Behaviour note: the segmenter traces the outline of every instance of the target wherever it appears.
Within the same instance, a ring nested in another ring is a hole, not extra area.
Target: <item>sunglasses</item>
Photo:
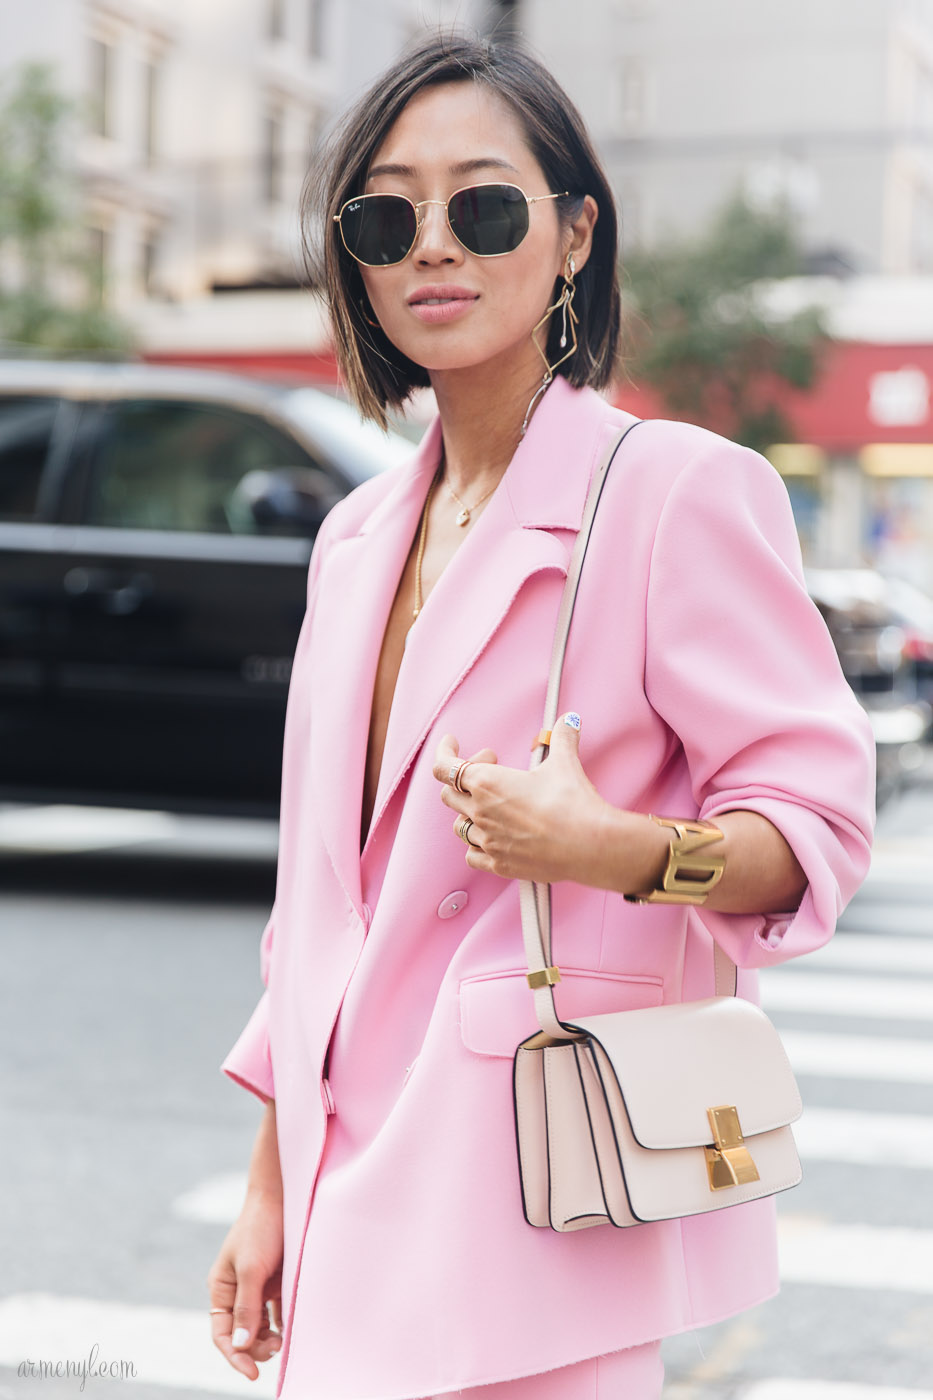
[[[521,244],[529,229],[529,205],[562,197],[567,191],[529,198],[519,187],[511,184],[490,183],[470,186],[455,191],[447,201],[426,200],[416,203],[399,194],[367,194],[348,200],[333,218],[338,223],[344,247],[356,261],[367,267],[391,266],[403,262],[414,246],[423,223],[422,208],[433,204],[445,207],[451,233],[466,250],[479,257],[497,257],[512,252]]]

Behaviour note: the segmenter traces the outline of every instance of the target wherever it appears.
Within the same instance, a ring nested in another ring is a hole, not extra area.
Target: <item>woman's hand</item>
[[[460,817],[473,821],[465,860],[472,868],[511,878],[548,882],[570,879],[582,884],[600,884],[607,860],[615,863],[614,878],[619,877],[618,821],[627,816],[607,804],[585,774],[578,755],[580,717],[570,712],[556,721],[546,761],[530,772],[499,766],[491,750],[482,750],[471,758],[462,778],[463,793],[452,785],[451,776],[459,761],[459,744],[454,736],[445,736],[438,747],[433,774],[442,785],[441,800]]]
[[[213,1341],[233,1367],[249,1379],[257,1380],[259,1372],[256,1362],[269,1360],[281,1347],[281,1274],[283,1250],[282,1196],[250,1188],[238,1218],[228,1233],[208,1276],[211,1309],[225,1309],[211,1315]]]
[[[657,890],[670,853],[671,832],[643,814],[616,808],[602,798],[585,773],[578,757],[580,717],[571,712],[556,721],[546,762],[529,771],[500,767],[489,749],[475,755],[461,773],[462,792],[453,786],[460,762],[458,741],[448,734],[438,746],[433,773],[442,786],[440,799],[457,814],[453,831],[461,838],[460,819],[468,820],[466,864],[498,876],[553,883],[564,879],[628,895]],[[767,818],[751,810],[737,809],[718,813],[714,820],[724,836],[716,851],[725,858],[725,875],[706,900],[706,908],[729,913],[793,914],[807,887],[806,876],[787,840]]]
[[[256,1136],[249,1169],[247,1193],[240,1215],[228,1234],[208,1275],[213,1342],[234,1368],[253,1381],[259,1377],[256,1361],[267,1361],[281,1347],[281,1282],[284,1238],[282,1182],[278,1151],[275,1100],[269,1099]]]

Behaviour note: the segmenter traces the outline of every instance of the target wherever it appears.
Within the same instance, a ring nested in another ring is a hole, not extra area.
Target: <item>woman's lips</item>
[[[409,302],[410,309],[422,322],[433,324],[451,321],[465,313],[478,299],[477,294],[462,288],[438,286],[419,290]]]

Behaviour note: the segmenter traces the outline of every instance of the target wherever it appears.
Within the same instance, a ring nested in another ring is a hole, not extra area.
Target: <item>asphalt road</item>
[[[182,820],[151,814],[0,808],[0,1064],[0,1399],[80,1396],[81,1379],[18,1376],[21,1361],[79,1362],[133,1363],[135,1379],[88,1378],[82,1394],[142,1400],[203,1400],[211,1395],[275,1394],[271,1372],[253,1387],[228,1370],[208,1342],[205,1275],[238,1204],[260,1103],[219,1075],[218,1065],[259,995],[258,939],[274,893],[274,826]],[[828,949],[763,978],[764,1001],[783,1034],[807,1104],[798,1135],[805,1182],[780,1200],[783,1289],[778,1299],[740,1318],[666,1343],[669,1400],[933,1400],[933,781],[928,779],[894,801],[883,811],[873,872]]]

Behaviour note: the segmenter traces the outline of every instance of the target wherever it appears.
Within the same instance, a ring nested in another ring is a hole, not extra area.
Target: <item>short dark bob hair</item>
[[[322,288],[329,304],[337,359],[348,389],[362,414],[386,426],[386,409],[399,409],[415,387],[429,385],[428,372],[401,353],[367,315],[361,269],[344,249],[334,216],[348,199],[361,192],[373,157],[409,100],[427,87],[461,81],[481,82],[507,102],[518,115],[531,150],[543,170],[551,192],[570,190],[570,196],[557,201],[560,218],[567,224],[579,214],[585,194],[593,195],[599,209],[590,258],[575,280],[579,349],[558,371],[573,385],[603,388],[611,379],[618,351],[620,308],[617,219],[612,192],[578,111],[547,69],[513,41],[485,40],[457,33],[432,35],[404,53],[352,108],[307,176],[300,204],[305,263],[312,284]],[[556,343],[559,331],[556,319],[549,332],[548,359],[559,358]],[[557,278],[553,300],[560,294]]]

